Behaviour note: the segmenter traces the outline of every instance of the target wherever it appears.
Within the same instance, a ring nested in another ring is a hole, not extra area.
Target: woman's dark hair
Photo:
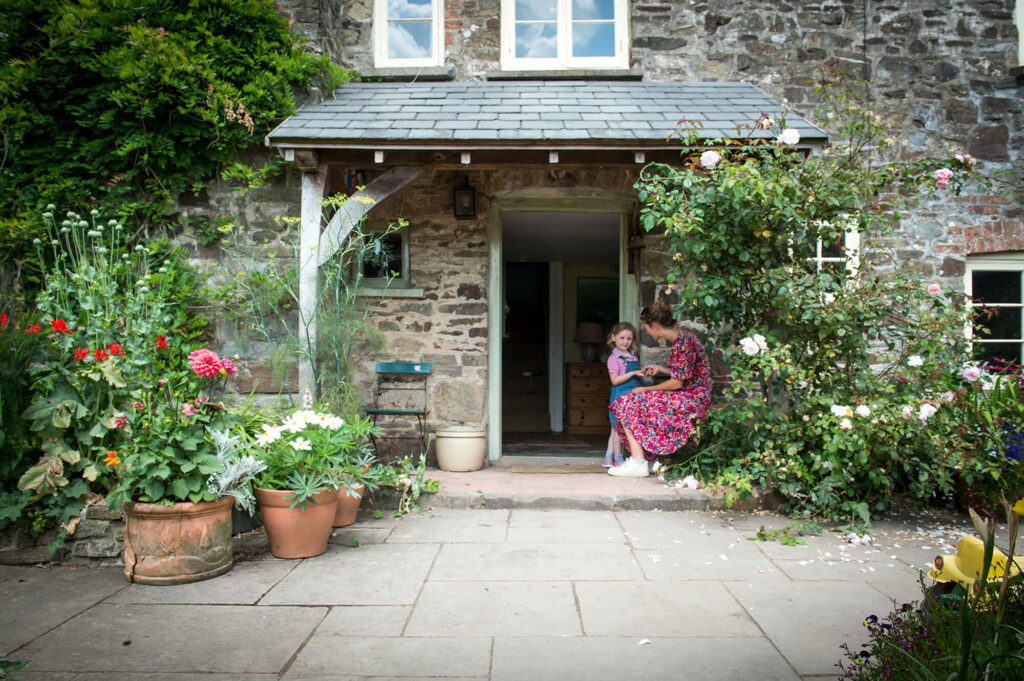
[[[644,307],[640,313],[640,319],[645,324],[652,324],[656,323],[663,327],[674,327],[676,323],[670,304],[664,300],[659,300],[651,306]]]

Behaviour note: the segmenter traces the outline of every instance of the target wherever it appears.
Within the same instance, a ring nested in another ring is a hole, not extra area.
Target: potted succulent
[[[254,480],[255,494],[269,539],[272,554],[280,558],[301,558],[319,555],[325,551],[335,518],[340,487],[360,483],[354,469],[370,462],[360,457],[362,446],[374,428],[366,418],[347,421],[336,415],[309,407],[291,412],[280,424],[264,424],[255,444],[256,455],[267,467]],[[363,486],[368,478],[361,472]]]
[[[223,404],[210,394],[219,388],[221,397],[228,380],[236,371],[233,362],[205,349],[190,353],[191,369],[168,370],[147,389],[134,390],[132,408],[117,420],[125,435],[120,451],[109,451],[105,464],[115,472],[117,482],[105,501],[110,508],[123,507],[126,520],[124,562],[128,581],[151,584],[179,584],[210,578],[232,569],[231,504],[251,505],[248,482],[262,467],[262,463],[242,452],[239,437],[228,432],[236,423]]]

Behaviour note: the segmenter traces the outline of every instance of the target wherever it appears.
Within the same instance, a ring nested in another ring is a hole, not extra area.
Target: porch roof
[[[333,92],[333,96],[320,103],[303,106],[266,136],[266,145],[286,149],[536,149],[679,149],[678,133],[682,119],[701,123],[697,133],[704,139],[769,136],[770,132],[736,127],[753,125],[763,113],[776,118],[785,112],[782,105],[752,85],[740,82],[506,81],[475,81],[467,82],[391,83],[350,83]],[[815,146],[826,142],[826,133],[791,112],[786,116],[787,126],[799,130],[802,146]]]

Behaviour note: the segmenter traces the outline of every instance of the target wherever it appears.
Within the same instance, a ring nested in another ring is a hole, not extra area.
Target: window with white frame
[[[397,229],[389,229],[386,225],[377,226],[369,225],[365,227],[366,241],[369,246],[363,253],[358,264],[358,268],[361,275],[360,285],[377,288],[410,288],[408,227]]]
[[[1024,364],[1024,252],[968,256],[965,275],[965,291],[969,298],[973,314],[973,328],[969,330],[973,341],[975,358],[983,363],[990,363],[997,359]]]
[[[628,0],[501,0],[501,63],[504,70],[568,69],[611,69],[628,68],[629,16]]]
[[[443,0],[374,0],[373,30],[375,67],[393,67],[442,66],[444,61],[443,46]]]
[[[819,237],[816,241],[815,248],[815,254],[809,259],[815,263],[815,271],[846,269],[848,276],[855,276],[860,266],[860,237],[856,222],[850,221],[843,232],[832,238]],[[819,224],[818,233],[832,231]]]

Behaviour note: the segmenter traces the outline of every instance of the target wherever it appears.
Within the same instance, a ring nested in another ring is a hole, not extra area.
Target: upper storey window
[[[443,0],[374,0],[374,54],[376,67],[427,66],[439,66],[443,64]]]
[[[628,68],[628,0],[502,0],[501,33],[502,68],[508,70],[549,69]]]

